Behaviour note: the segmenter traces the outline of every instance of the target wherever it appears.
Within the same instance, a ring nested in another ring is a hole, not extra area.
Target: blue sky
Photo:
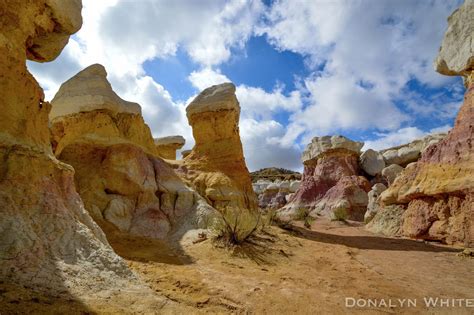
[[[432,65],[447,25],[446,18],[459,5],[460,1],[374,1],[370,0],[348,1],[303,0],[257,1],[127,1],[105,0],[100,2],[84,0],[83,27],[72,39],[58,59],[48,64],[29,63],[29,67],[45,90],[47,98],[52,98],[60,84],[81,69],[93,63],[102,63],[106,68],[113,87],[122,98],[141,103],[144,117],[155,136],[181,134],[188,140],[185,149],[193,146],[192,133],[185,116],[185,105],[201,90],[210,85],[231,81],[237,86],[237,95],[242,107],[240,129],[247,164],[251,170],[273,166],[301,170],[300,153],[312,137],[330,134],[342,134],[354,140],[365,141],[365,148],[379,149],[407,142],[428,133],[449,130],[463,98],[464,89],[460,78],[443,76],[435,72]]]

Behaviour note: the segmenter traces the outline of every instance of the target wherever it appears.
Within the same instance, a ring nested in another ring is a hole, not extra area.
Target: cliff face
[[[252,188],[250,175],[245,163],[238,125],[240,112],[240,107],[235,94],[235,87],[231,82],[207,88],[193,100],[187,108],[188,123],[192,126],[195,145],[192,151],[184,160],[184,164],[181,168],[181,173],[209,203],[218,209],[222,209],[226,207],[232,207],[257,211],[257,205],[256,196]]]
[[[156,147],[149,128],[144,122],[139,104],[124,101],[116,95],[106,77],[107,73],[102,65],[93,65],[83,70],[63,84],[52,102],[51,123],[52,140],[56,156],[61,160],[73,166],[75,170],[75,179],[78,191],[81,196],[88,211],[99,224],[105,221],[112,223],[115,227],[124,232],[154,238],[165,238],[182,226],[187,219],[191,225],[202,219],[201,212],[212,211],[198,194],[184,184],[167,163],[157,157]]]
[[[442,240],[452,243],[463,243],[469,246],[474,245],[474,150],[473,146],[474,136],[474,63],[474,1],[467,1],[448,18],[449,25],[438,57],[435,64],[437,71],[443,74],[463,76],[467,88],[463,104],[458,113],[454,127],[442,141],[427,148],[422,154],[421,158],[414,167],[407,168],[395,181],[393,185],[381,195],[384,205],[401,204],[407,208],[403,215],[403,234],[413,237]]]
[[[81,27],[81,2],[72,0],[58,1],[0,1],[0,95],[0,162],[0,277],[2,281],[11,282],[36,289],[57,292],[66,292],[82,286],[89,286],[91,291],[109,286],[113,283],[129,283],[134,277],[123,261],[111,249],[104,235],[85,210],[82,202],[74,187],[74,169],[53,157],[50,143],[48,125],[49,103],[43,101],[43,92],[26,67],[26,59],[43,62],[54,59],[68,41],[69,36]]]

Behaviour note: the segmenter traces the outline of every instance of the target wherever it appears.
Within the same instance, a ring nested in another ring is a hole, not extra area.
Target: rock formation
[[[0,94],[0,162],[0,277],[3,283],[13,283],[29,288],[62,294],[87,287],[89,293],[108,287],[129,285],[134,277],[124,262],[113,252],[104,235],[85,210],[82,202],[74,187],[73,168],[57,160],[52,153],[48,125],[49,103],[45,102],[43,91],[26,67],[26,59],[42,62],[51,61],[59,54],[68,41],[69,36],[81,27],[81,2],[76,0],[55,1],[51,0],[25,1],[12,0],[0,2]]]
[[[182,156],[183,159],[187,157],[192,151],[193,150],[184,150],[181,152]]]
[[[435,67],[442,74],[463,76],[467,88],[463,104],[458,113],[454,127],[442,141],[429,147],[423,152],[420,160],[415,165],[406,168],[389,189],[382,194],[382,200],[385,205],[400,205],[406,208],[403,217],[402,231],[405,235],[418,238],[442,240],[451,243],[462,243],[468,246],[474,246],[474,150],[473,146],[474,136],[474,39],[474,1],[468,0],[448,18],[448,26]]]
[[[374,176],[381,173],[385,166],[384,156],[380,153],[371,149],[367,150],[361,154],[360,159],[360,165],[363,170],[369,175]]]
[[[379,151],[381,155],[382,154],[385,161],[386,165],[396,164],[404,167],[410,163],[416,161],[420,158],[422,153],[430,146],[439,142],[445,137],[446,137],[446,133],[438,133],[434,134],[428,135],[420,139],[417,139],[407,144],[402,145]]]
[[[186,110],[189,123],[192,127],[195,145],[191,152],[184,160],[179,172],[211,205],[220,210],[230,207],[238,209],[247,209],[251,211],[257,211],[257,200],[252,188],[249,172],[246,166],[238,126],[240,111],[240,107],[235,94],[235,86],[230,82],[210,87],[201,92],[188,106]]]
[[[259,208],[266,210],[275,210],[280,208],[284,206],[290,199],[289,195],[295,193],[298,189],[300,185],[300,181],[296,180],[291,181],[287,180],[283,181],[277,180],[274,182],[267,180],[263,180],[261,179],[252,185],[254,190],[258,197],[258,202]]]
[[[107,74],[103,66],[97,64],[84,69],[63,84],[52,101],[51,122],[52,143],[58,158],[74,167],[76,186],[87,210],[98,223],[102,224],[104,220],[111,223],[121,231],[152,238],[165,238],[181,227],[181,223],[187,220],[191,225],[205,217],[204,213],[213,211],[197,193],[185,185],[169,165],[156,156],[158,153],[149,128],[144,122],[139,104],[124,101],[116,95],[106,78]]]
[[[176,160],[176,151],[182,148],[185,144],[185,140],[182,136],[176,135],[178,136],[170,136],[158,138],[153,139],[156,146],[157,153],[161,158],[172,160]]]
[[[360,176],[359,157],[363,143],[352,141],[342,136],[326,136],[324,137],[315,137],[303,153],[302,158],[304,165],[304,172],[300,187],[287,205],[278,211],[278,216],[282,219],[288,219],[300,216],[301,212],[305,212],[314,217],[321,215],[336,219],[349,219],[362,221],[367,207],[368,199],[367,194],[370,190],[370,185],[365,177]]]

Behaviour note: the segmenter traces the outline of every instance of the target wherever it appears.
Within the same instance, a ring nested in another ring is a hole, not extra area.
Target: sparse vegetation
[[[230,245],[240,245],[257,232],[262,226],[262,217],[260,213],[256,212],[252,212],[246,209],[240,209],[232,207],[228,207],[220,212],[220,218],[215,223],[212,228],[215,240],[221,240]]]
[[[341,221],[345,222],[348,216],[348,215],[347,211],[345,207],[338,207],[333,209],[333,216],[332,220],[335,221]]]

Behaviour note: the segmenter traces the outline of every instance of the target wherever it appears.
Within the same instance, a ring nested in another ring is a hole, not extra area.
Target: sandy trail
[[[117,253],[126,259],[130,267],[159,295],[163,295],[171,300],[171,304],[160,312],[197,314],[208,313],[293,314],[342,314],[352,312],[363,314],[407,313],[412,314],[472,314],[474,310],[463,303],[462,307],[448,307],[426,308],[423,297],[459,299],[474,299],[474,259],[458,255],[459,249],[451,247],[405,239],[392,239],[373,235],[365,231],[361,225],[336,222],[316,221],[309,230],[298,225],[287,231],[273,226],[250,243],[234,250],[218,247],[209,240],[194,244],[192,241],[197,239],[197,233],[193,233],[182,241],[179,246],[171,246],[165,243],[108,232],[109,240]],[[87,313],[105,313],[128,312],[122,305],[136,301],[121,301],[121,308],[117,307],[112,299],[106,302],[87,300]],[[395,307],[346,307],[346,298],[383,300],[388,304],[391,300]],[[416,301],[416,307],[407,307],[407,300]],[[29,304],[24,301],[16,309],[25,307]],[[81,314],[81,309],[69,308]]]

